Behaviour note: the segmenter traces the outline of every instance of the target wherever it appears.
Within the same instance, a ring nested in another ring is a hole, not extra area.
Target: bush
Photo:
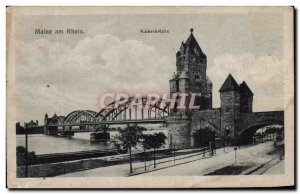
[[[16,149],[16,156],[17,162],[17,166],[25,166],[26,164],[26,151],[25,147],[21,146],[18,146]],[[32,164],[37,160],[37,156],[36,156],[35,152],[27,152],[27,156],[28,158],[27,163],[28,165]]]

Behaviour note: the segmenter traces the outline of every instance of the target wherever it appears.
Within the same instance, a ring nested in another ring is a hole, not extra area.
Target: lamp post
[[[212,144],[211,140],[209,143],[209,144],[210,157],[213,155]]]
[[[146,171],[147,170],[146,167],[146,152],[144,147],[144,170]]]
[[[169,130],[170,144],[170,148],[172,153],[172,146],[173,148],[172,143],[172,135],[171,130]]]
[[[236,163],[236,153],[237,149],[238,148],[234,147],[235,155],[235,165]]]
[[[174,160],[174,164],[175,162],[175,143],[173,143],[173,139],[172,135],[171,130],[169,130],[170,138],[170,146],[171,154],[173,154]]]
[[[144,143],[146,141],[143,139],[142,138],[141,143],[143,145],[143,149],[144,153],[143,151],[144,157],[144,169],[146,172],[146,151]]]
[[[223,136],[223,143],[224,151],[225,153],[225,149],[226,139],[226,131],[224,129]]]
[[[176,159],[175,158],[176,154],[175,156],[175,148],[176,144],[174,144],[173,149],[174,162],[175,164]]]
[[[25,177],[28,177],[28,126],[25,126],[25,167],[26,165],[25,172]]]

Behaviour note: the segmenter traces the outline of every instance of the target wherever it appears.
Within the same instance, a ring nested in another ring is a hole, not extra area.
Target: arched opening
[[[69,124],[71,125],[66,125],[63,130],[65,131],[69,131],[73,130],[78,131],[94,131],[95,129],[95,125],[87,125],[87,123],[92,123],[96,122],[96,118],[97,112],[96,112],[89,110],[78,110],[70,113],[66,116],[63,122],[65,123],[63,124]],[[74,125],[74,124],[78,124],[79,125]]]
[[[240,145],[251,144],[259,143],[272,140],[281,141],[284,139],[284,125],[272,124],[269,125],[260,125],[251,127],[246,130],[237,137],[238,141]]]

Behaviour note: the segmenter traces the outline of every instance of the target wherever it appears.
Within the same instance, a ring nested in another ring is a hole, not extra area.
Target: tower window
[[[196,81],[197,80],[201,78],[200,77],[197,73],[195,76]]]

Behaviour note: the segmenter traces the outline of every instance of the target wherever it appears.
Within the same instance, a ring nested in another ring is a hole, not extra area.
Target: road
[[[217,150],[216,155],[209,157],[207,153],[205,157],[201,154],[190,154],[178,157],[177,156],[175,162],[173,157],[161,159],[157,161],[158,164],[156,169],[153,168],[153,163],[147,163],[147,173],[145,173],[144,168],[144,162],[137,162],[133,164],[134,171],[133,175],[140,176],[198,176],[207,174],[221,168],[231,165],[235,164],[235,154],[232,147],[226,149],[225,153],[223,148]],[[241,165],[254,166],[266,163],[276,156],[268,155],[267,153],[273,150],[273,142],[266,142],[253,146],[239,149],[236,151],[237,165]],[[121,164],[123,165],[118,165],[93,169],[62,175],[64,177],[122,177],[129,176],[129,164]]]
[[[277,175],[284,174],[284,161],[286,160],[283,160],[281,161],[267,170],[268,171],[264,172],[264,175]]]

